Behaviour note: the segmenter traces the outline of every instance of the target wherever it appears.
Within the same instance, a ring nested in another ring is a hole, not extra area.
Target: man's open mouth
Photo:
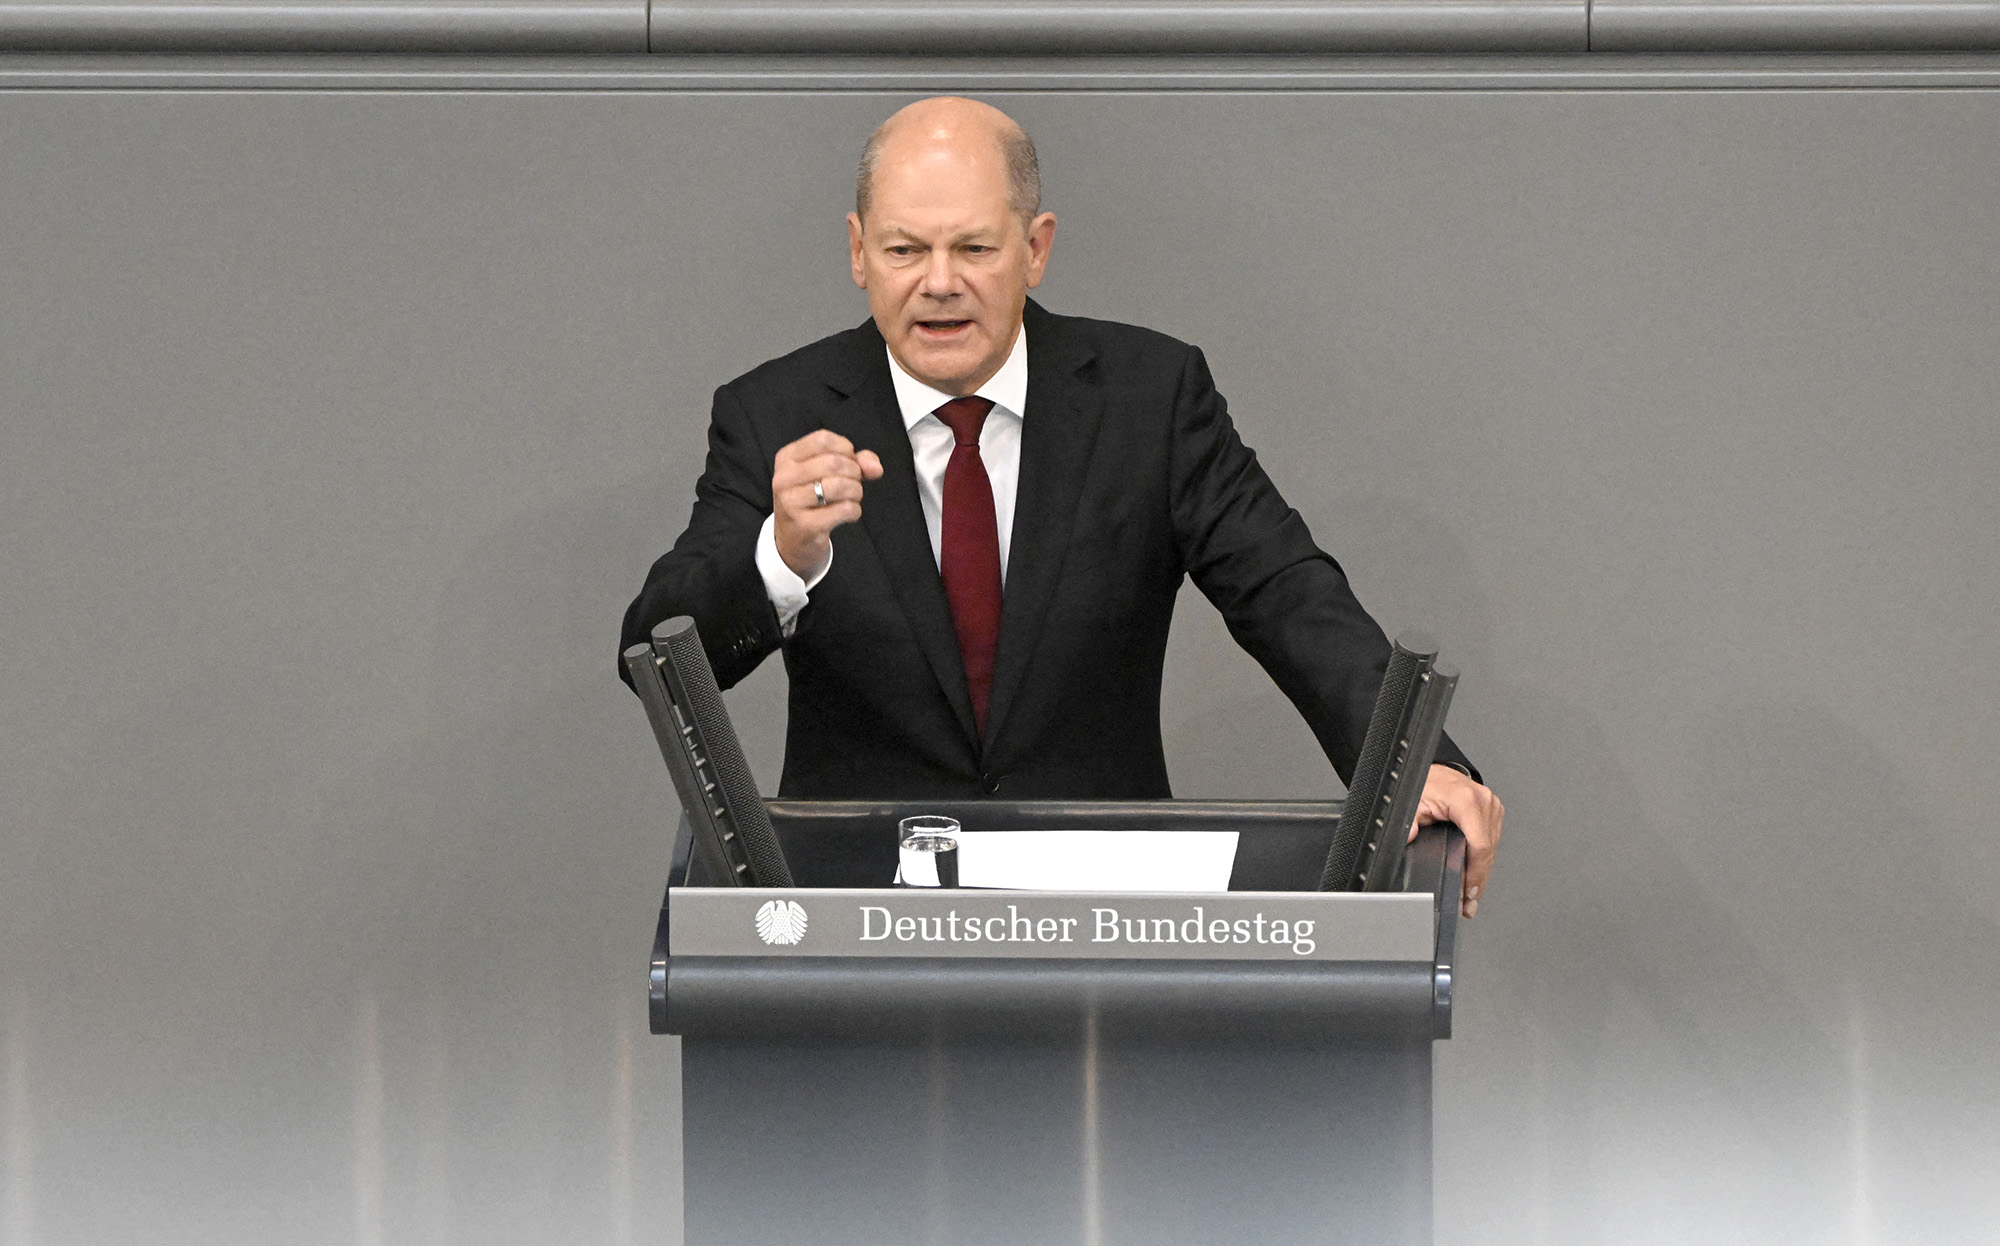
[[[919,329],[929,334],[938,335],[948,335],[968,326],[973,322],[968,319],[927,319],[917,321],[916,324]]]

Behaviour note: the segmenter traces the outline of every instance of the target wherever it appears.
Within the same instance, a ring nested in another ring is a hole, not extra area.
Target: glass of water
[[[954,888],[958,886],[957,854],[960,825],[957,820],[944,816],[922,815],[902,819],[899,825],[899,867],[896,885],[910,887],[937,887]]]

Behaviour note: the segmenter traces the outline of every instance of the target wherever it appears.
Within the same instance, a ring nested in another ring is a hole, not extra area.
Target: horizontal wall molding
[[[648,49],[647,0],[0,0],[0,51],[147,53],[357,53],[588,54],[645,53]]]
[[[1590,50],[1617,53],[1966,51],[2000,49],[2000,2],[1993,0],[1644,0],[1593,0],[1589,24]]]
[[[652,1],[651,48],[654,52],[939,54],[982,55],[1026,54],[1580,52],[1588,49],[1587,0],[828,0],[755,0],[726,3]]]
[[[112,56],[0,54],[0,92],[36,91],[591,92],[733,93],[760,92],[870,93],[1180,92],[1611,91],[2000,90],[2000,55],[1597,56],[1018,58],[1012,60],[896,57],[612,56],[484,57],[416,56]]]
[[[0,53],[251,54],[821,55],[967,57],[1334,55],[2000,52],[2000,0],[0,0]]]

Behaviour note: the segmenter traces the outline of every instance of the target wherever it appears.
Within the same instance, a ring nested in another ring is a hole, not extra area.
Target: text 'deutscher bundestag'
[[[1010,891],[891,889],[886,890],[675,888],[671,894],[669,939],[674,956],[821,956],[1328,961],[1429,961],[1433,955],[1434,911],[1431,895],[1352,893],[1087,894]]]

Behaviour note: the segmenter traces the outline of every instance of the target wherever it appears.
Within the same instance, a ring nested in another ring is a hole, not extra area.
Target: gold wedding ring
[[[824,507],[827,503],[827,498],[824,492],[821,480],[816,479],[812,484],[812,488],[816,507]]]

